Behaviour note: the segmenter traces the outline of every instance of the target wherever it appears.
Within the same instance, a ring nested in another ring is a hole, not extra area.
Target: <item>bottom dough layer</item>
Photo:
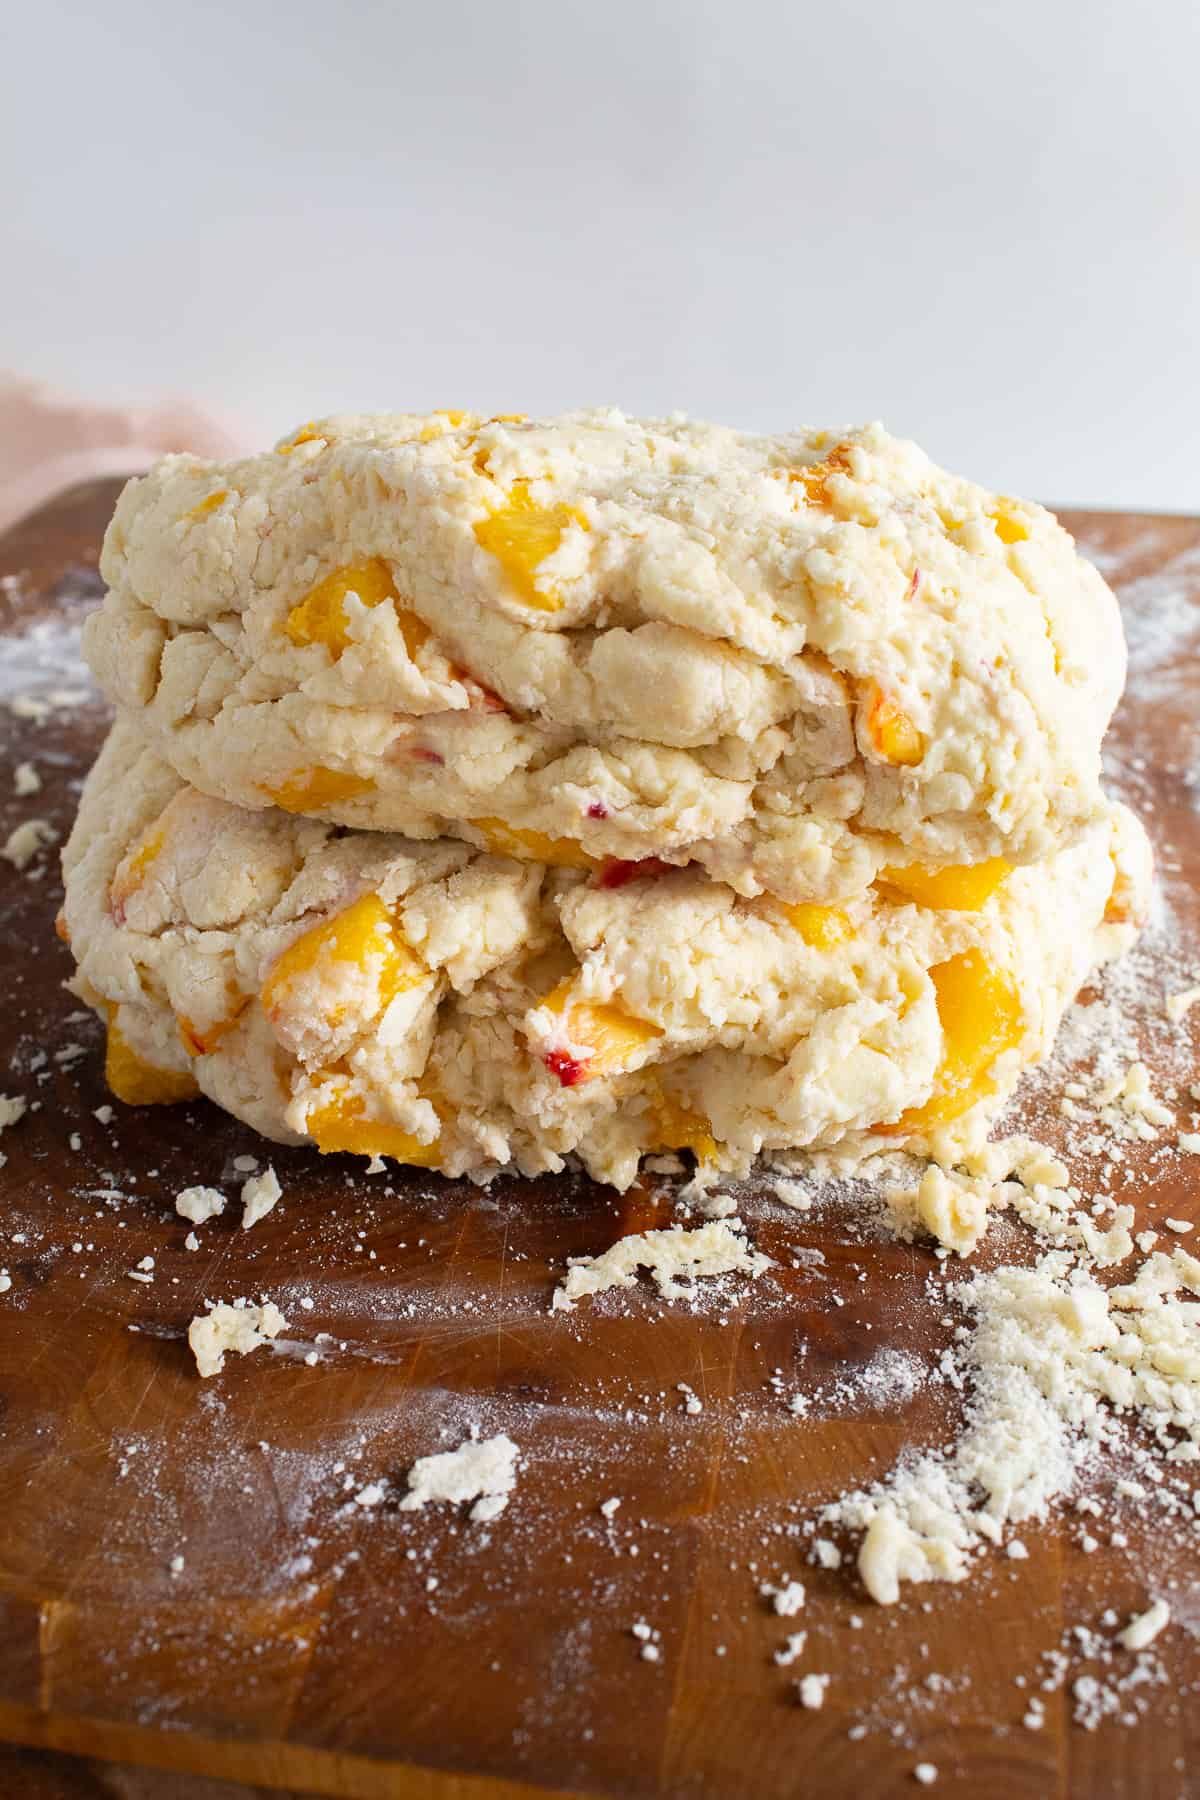
[[[485,854],[460,841],[414,842],[275,812],[247,812],[187,788],[125,722],[117,723],[88,781],[65,856],[64,930],[79,964],[76,989],[109,1023],[109,1085],[129,1103],[180,1099],[200,1091],[271,1138],[386,1157],[484,1181],[506,1167],[528,1175],[557,1170],[574,1154],[595,1178],[626,1188],[646,1153],[685,1149],[710,1168],[742,1174],[758,1154],[810,1148],[849,1168],[875,1150],[904,1149],[949,1159],[978,1145],[1024,1068],[1047,1053],[1063,1011],[1095,965],[1129,947],[1148,903],[1152,859],[1142,826],[1119,804],[1069,848],[1039,864],[953,884],[909,882],[924,904],[882,884],[835,909],[743,898],[696,871],[617,863],[594,875]]]

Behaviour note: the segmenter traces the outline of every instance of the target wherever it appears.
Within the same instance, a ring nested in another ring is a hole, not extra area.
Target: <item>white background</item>
[[[266,441],[311,415],[337,409],[458,407],[536,412],[608,401],[644,413],[677,408],[760,429],[881,418],[946,463],[993,485],[1061,502],[1200,508],[1200,8],[1195,1],[991,0],[657,0],[425,0],[413,3],[109,0],[79,8],[33,2],[0,55],[0,132],[5,170],[0,249],[0,362],[111,401],[188,392]]]

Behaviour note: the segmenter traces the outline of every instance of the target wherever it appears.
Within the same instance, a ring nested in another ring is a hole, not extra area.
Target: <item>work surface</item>
[[[61,893],[54,851],[22,874],[4,864],[0,1090],[38,1103],[3,1139],[0,1326],[0,1739],[163,1768],[342,1796],[500,1797],[537,1790],[620,1795],[872,1796],[916,1791],[916,1764],[937,1765],[936,1794],[1095,1797],[1200,1793],[1200,1535],[1167,1562],[1133,1508],[1121,1511],[1101,1480],[1094,1551],[1076,1513],[1023,1530],[1028,1560],[991,1557],[964,1585],[912,1588],[898,1608],[874,1607],[854,1574],[852,1541],[841,1569],[813,1567],[809,1526],[821,1504],[888,1471],[906,1444],[945,1441],[958,1401],[938,1380],[896,1376],[931,1369],[958,1321],[925,1293],[940,1265],[929,1246],[893,1242],[870,1194],[829,1191],[805,1214],[749,1188],[740,1210],[775,1267],[752,1285],[731,1279],[689,1305],[664,1303],[649,1286],[553,1315],[549,1300],[565,1259],[672,1216],[668,1183],[650,1182],[622,1200],[580,1178],[498,1182],[488,1192],[410,1171],[365,1176],[361,1162],[269,1147],[208,1105],[95,1114],[106,1102],[98,1026],[61,987],[71,961],[51,929]],[[1200,521],[1093,515],[1066,519],[1123,597],[1134,652],[1129,690],[1112,737],[1117,784],[1150,824],[1173,917],[1163,976],[1144,958],[1143,1053],[1165,1087],[1179,1082],[1179,1042],[1198,1081],[1200,1008],[1166,1034],[1161,992],[1200,978]],[[73,629],[100,591],[94,561],[116,485],[76,489],[0,544],[4,690],[49,697],[46,717],[0,705],[5,761],[0,836],[36,815],[64,834],[106,718],[78,665]],[[1121,1708],[1139,1723],[1073,1724],[1070,1682],[1046,1693],[1040,1730],[1021,1722],[1065,1630],[1136,1610],[1167,1584],[1178,1623],[1156,1646],[1165,1674]],[[447,1508],[401,1513],[394,1498],[413,1459],[457,1442],[506,1430],[522,1451],[518,1487],[506,1514],[484,1527]],[[205,1300],[270,1296],[289,1320],[282,1341],[201,1383],[183,1338]],[[246,1234],[234,1203],[190,1252],[172,1201],[183,1186],[215,1183],[236,1200],[235,1155],[273,1161],[284,1202]],[[1200,1163],[1145,1143],[1130,1151],[1138,1226],[1200,1219]],[[797,1575],[809,1590],[803,1619],[774,1618],[758,1584]],[[1061,1067],[1025,1106],[1041,1134],[1056,1142]],[[1029,1258],[1021,1226],[995,1224],[980,1259]],[[809,1670],[832,1676],[821,1711],[798,1706],[794,1677]],[[802,1660],[780,1668],[772,1654],[799,1624],[809,1633]],[[13,1750],[8,1792],[32,1792],[34,1763]],[[11,769],[28,758],[45,785],[17,799]],[[367,1509],[352,1494],[379,1481],[391,1497]],[[645,1620],[659,1659],[646,1660],[630,1627]]]

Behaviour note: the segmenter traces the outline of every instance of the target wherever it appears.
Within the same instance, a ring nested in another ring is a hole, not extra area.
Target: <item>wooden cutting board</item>
[[[237,1192],[233,1156],[263,1150],[248,1131],[209,1107],[116,1111],[106,1124],[98,1028],[61,989],[70,960],[51,930],[60,890],[53,854],[32,879],[0,864],[4,971],[0,1088],[39,1105],[5,1136],[0,1258],[13,1284],[0,1298],[0,1740],[206,1776],[341,1796],[690,1795],[877,1795],[916,1792],[915,1764],[935,1763],[938,1795],[1164,1796],[1200,1791],[1200,1655],[1195,1634],[1177,1627],[1160,1642],[1169,1681],[1147,1693],[1141,1725],[1073,1726],[1069,1694],[1047,1695],[1043,1730],[1021,1725],[1042,1652],[1058,1647],[1063,1628],[1145,1605],[1147,1548],[1133,1519],[1127,1548],[1083,1552],[1077,1518],[1025,1533],[1029,1561],[994,1560],[963,1586],[918,1589],[897,1609],[873,1607],[852,1571],[810,1568],[795,1532],[821,1502],[888,1469],[906,1444],[948,1437],[954,1397],[927,1381],[910,1392],[868,1379],[881,1345],[929,1359],[949,1337],[941,1308],[924,1298],[932,1252],[888,1240],[870,1203],[837,1195],[803,1216],[760,1194],[742,1209],[776,1269],[749,1288],[732,1283],[688,1308],[642,1290],[552,1317],[548,1300],[563,1261],[670,1215],[650,1185],[622,1199],[582,1179],[501,1180],[487,1193],[418,1173],[366,1177],[352,1160],[272,1149],[285,1201],[247,1235],[234,1204],[189,1253],[172,1197],[197,1181]],[[1200,520],[1088,514],[1066,519],[1124,597],[1137,655],[1113,741],[1128,792],[1147,814],[1193,968],[1200,970]],[[0,543],[0,668],[10,689],[60,693],[41,723],[0,707],[6,766],[32,759],[45,785],[23,800],[3,781],[2,832],[36,813],[64,834],[106,717],[76,665],[71,632],[100,591],[94,560],[117,485],[103,482],[69,492]],[[349,1504],[348,1493],[374,1479],[398,1481],[415,1457],[457,1442],[472,1428],[511,1433],[524,1461],[510,1510],[485,1532],[444,1509],[413,1514]],[[290,1320],[283,1351],[230,1360],[221,1378],[201,1384],[182,1338],[204,1300],[270,1294]],[[1196,1178],[1146,1145],[1136,1153],[1138,1219],[1200,1216]],[[796,1669],[772,1663],[784,1630],[756,1590],[783,1572],[806,1580],[808,1648]],[[1200,1535],[1192,1559],[1173,1569],[1184,1616],[1200,1619]],[[808,1669],[833,1675],[821,1712],[796,1705],[793,1676]],[[33,1793],[39,1765],[10,1750],[6,1792]],[[644,1661],[629,1627],[643,1618],[659,1633],[660,1660]],[[779,1387],[818,1396],[806,1419],[789,1414]],[[1033,1104],[1047,1136],[1055,1130],[1053,1103]],[[126,1274],[152,1256],[151,1283]],[[680,1382],[703,1402],[688,1414]]]

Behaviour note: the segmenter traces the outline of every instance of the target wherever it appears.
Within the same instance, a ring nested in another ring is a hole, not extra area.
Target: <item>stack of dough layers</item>
[[[109,1084],[132,1104],[205,1093],[268,1136],[473,1175],[556,1170],[573,1154],[598,1178],[626,1187],[646,1153],[688,1150],[704,1168],[742,1172],[759,1155],[818,1149],[846,1166],[883,1147],[951,1156],[980,1141],[1023,1068],[1047,1053],[1062,1012],[1095,964],[1127,947],[1148,904],[1151,855],[1139,824],[1099,789],[1100,741],[1124,678],[1124,647],[1114,598],[1049,513],[949,476],[880,429],[761,438],[678,419],[645,423],[605,411],[541,423],[453,414],[335,419],[306,427],[265,456],[222,466],[172,456],[122,494],[103,549],[108,596],[84,635],[88,658],[121,714],[87,785],[67,852],[64,927],[79,965],[78,991],[107,1018]]]

